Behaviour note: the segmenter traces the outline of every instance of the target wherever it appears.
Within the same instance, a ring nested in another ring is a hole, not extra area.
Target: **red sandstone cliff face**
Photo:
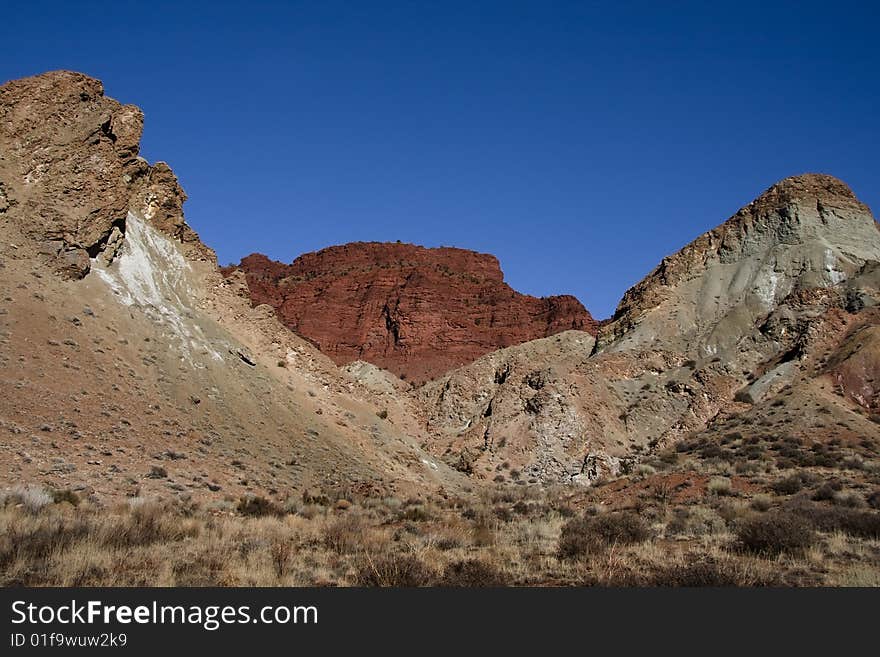
[[[273,305],[282,321],[292,330],[309,339],[338,364],[364,359],[418,384],[494,350],[572,329],[596,332],[597,323],[577,299],[571,296],[536,298],[516,292],[505,283],[496,257],[456,248],[425,248],[416,245],[372,242],[336,246],[301,256],[288,266],[256,253],[243,259],[239,266],[224,269],[227,276],[238,268],[245,273],[253,303]]]

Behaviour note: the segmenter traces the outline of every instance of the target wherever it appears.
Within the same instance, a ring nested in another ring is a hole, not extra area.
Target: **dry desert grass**
[[[662,498],[644,501],[638,509],[610,509],[598,502],[601,488],[578,497],[564,490],[502,489],[481,494],[478,501],[438,497],[433,499],[349,498],[330,492],[280,504],[257,498],[218,502],[207,506],[133,498],[112,508],[96,506],[67,491],[48,491],[32,485],[5,493],[0,511],[0,582],[6,586],[708,586],[822,585],[871,586],[880,582],[880,540],[877,511],[826,505],[800,497],[796,503],[765,495],[731,500],[716,490],[689,504],[671,504]]]

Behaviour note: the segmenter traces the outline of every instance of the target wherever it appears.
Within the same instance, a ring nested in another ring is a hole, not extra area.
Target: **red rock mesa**
[[[538,298],[518,293],[505,283],[496,257],[457,248],[426,248],[409,244],[364,242],[335,246],[301,256],[288,266],[256,253],[243,259],[238,267],[225,268],[224,274],[239,269],[245,273],[254,305],[266,303],[274,307],[283,323],[300,335],[310,339],[339,365],[360,359],[371,362],[413,382],[422,382],[494,350],[572,329],[596,332],[597,323],[577,299],[569,295]]]

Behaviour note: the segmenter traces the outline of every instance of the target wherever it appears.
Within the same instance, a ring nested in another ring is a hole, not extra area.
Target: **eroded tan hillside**
[[[240,280],[221,278],[212,254],[184,223],[180,188],[167,166],[150,167],[136,156],[140,122],[122,140],[111,131],[118,112],[140,115],[103,96],[99,83],[77,74],[55,73],[4,87],[3,182],[7,203],[0,228],[5,246],[2,277],[3,389],[0,416],[10,438],[1,448],[8,483],[36,482],[100,499],[139,495],[237,497],[248,493],[281,499],[327,488],[386,491],[457,486],[462,478],[447,472],[419,448],[420,430],[410,416],[408,402],[363,387],[310,345],[280,326],[269,306],[251,308]],[[67,171],[84,160],[101,169],[108,179],[101,187],[83,186]],[[34,122],[33,110],[52,106],[58,121]],[[73,274],[56,263],[85,259]],[[119,158],[129,163],[118,170],[111,168]],[[22,153],[29,146],[36,150],[26,158]],[[44,171],[38,178],[22,171]]]

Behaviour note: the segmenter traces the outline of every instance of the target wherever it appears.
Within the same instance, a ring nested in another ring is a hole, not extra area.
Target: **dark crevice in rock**
[[[536,371],[529,374],[526,379],[526,384],[534,390],[539,390],[543,388],[545,384],[545,379],[543,373],[539,371]]]
[[[243,362],[249,366],[254,367],[256,366],[256,362],[254,358],[249,354],[243,350],[239,349],[231,350],[230,348],[229,352],[235,355]]]
[[[447,379],[438,397],[438,404],[442,404],[445,398],[446,393],[450,390],[451,384],[450,380]]]
[[[124,237],[126,229],[126,217],[123,217],[113,222],[109,231],[102,237],[100,241],[90,246],[85,249],[90,258],[95,258],[104,251],[107,246],[108,241],[113,233],[113,228],[117,229]]]
[[[100,129],[103,134],[107,137],[114,143],[117,141],[117,136],[113,133],[112,128],[112,118],[108,118],[105,122],[101,124]]]
[[[825,225],[829,224],[825,214],[825,208],[821,200],[822,199],[816,199],[816,209],[819,217],[823,224]]]
[[[484,431],[483,436],[483,442],[482,451],[491,451],[492,445],[492,441],[490,437],[490,429],[488,425],[487,425]]]
[[[0,214],[5,213],[13,203],[13,202],[9,197],[4,184],[0,181]]]
[[[543,406],[543,402],[541,398],[537,395],[525,401],[525,411],[530,414],[535,415],[539,414]]]
[[[392,318],[391,312],[387,303],[383,305],[382,316],[384,317],[386,329],[392,336],[394,346],[398,346],[400,342],[400,330],[399,323],[396,319]]]
[[[777,364],[781,364],[795,360],[800,358],[803,354],[803,345],[799,342],[782,354],[779,358]]]

